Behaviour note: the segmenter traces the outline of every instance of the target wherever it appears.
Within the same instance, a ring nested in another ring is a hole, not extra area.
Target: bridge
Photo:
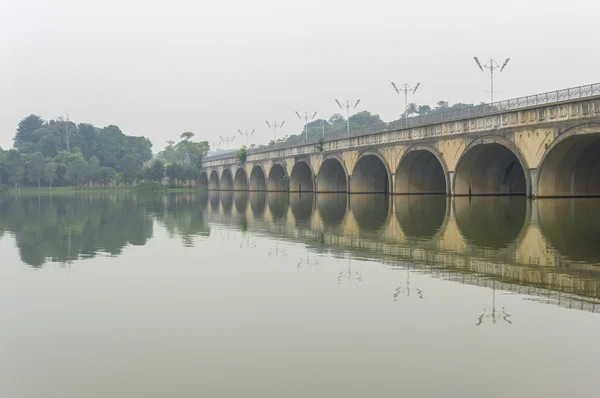
[[[420,194],[443,194],[457,196],[500,195],[526,195],[532,197],[565,197],[600,196],[600,83],[475,106],[449,112],[420,116],[355,131],[326,135],[323,140],[309,140],[300,145],[275,145],[247,151],[246,161],[240,164],[233,153],[205,157],[199,183],[210,191],[258,191],[281,192]]]

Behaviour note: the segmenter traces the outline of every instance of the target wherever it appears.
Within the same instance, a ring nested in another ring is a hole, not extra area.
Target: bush
[[[134,189],[136,192],[151,193],[162,193],[167,191],[167,188],[161,184],[154,182],[144,182],[135,186]]]

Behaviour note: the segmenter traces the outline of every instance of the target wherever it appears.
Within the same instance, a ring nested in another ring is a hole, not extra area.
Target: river
[[[521,197],[481,197],[448,199],[444,196],[409,196],[212,192],[174,194],[160,197],[119,193],[64,196],[6,197],[0,200],[0,397],[34,398],[109,397],[372,397],[397,396],[442,397],[535,397],[596,396],[600,391],[600,343],[600,199],[529,200]]]

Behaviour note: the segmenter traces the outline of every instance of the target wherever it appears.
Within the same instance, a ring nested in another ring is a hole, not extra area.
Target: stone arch
[[[230,168],[226,168],[222,171],[221,175],[219,187],[219,190],[224,191],[232,191],[233,189],[233,180]]]
[[[249,191],[266,191],[266,177],[264,169],[262,165],[256,163],[252,169],[249,182]]]
[[[564,132],[548,147],[541,160],[538,169],[535,195],[542,197],[557,197],[600,196],[600,124],[594,123],[590,123],[583,125],[575,126]]]
[[[343,161],[337,155],[329,155],[322,160],[316,179],[316,192],[323,192],[344,193],[348,192],[348,174]]]
[[[233,190],[236,191],[247,191],[248,189],[248,180],[246,171],[244,167],[238,167],[235,173],[233,184]]]
[[[405,151],[397,165],[394,184],[394,194],[445,194],[449,193],[448,169],[442,157],[436,149],[428,145],[418,144],[411,147]]]
[[[199,178],[199,186],[203,188],[208,189],[208,185],[209,185],[207,172],[204,170],[200,173]]]
[[[267,190],[270,192],[283,192],[287,191],[287,171],[284,164],[278,162],[274,162],[270,169],[269,174],[267,181]]]
[[[350,193],[391,193],[391,175],[389,167],[382,154],[377,151],[370,150],[362,153],[359,157],[354,167],[350,181]]]
[[[453,179],[454,194],[458,196],[507,195],[530,195],[531,187],[529,169],[523,156],[511,141],[503,137],[493,136],[486,136],[475,140],[465,148],[457,163]]]
[[[314,192],[314,182],[313,177],[314,173],[310,164],[306,159],[298,159],[294,164],[290,174],[289,187],[289,192]]]
[[[218,191],[220,188],[219,176],[217,171],[213,170],[210,174],[209,185],[209,190],[216,191]]]

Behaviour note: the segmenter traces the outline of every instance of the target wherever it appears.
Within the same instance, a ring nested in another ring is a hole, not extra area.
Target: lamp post
[[[414,89],[410,87],[407,83],[403,84],[401,88],[398,88],[394,82],[390,82],[398,94],[400,94],[400,92],[403,92],[405,97],[405,111],[404,116],[405,120],[405,124],[407,123],[408,109],[408,94],[410,91],[413,95],[416,92],[420,85],[419,81],[415,86]]]
[[[477,57],[473,57],[478,67],[483,71],[483,67],[490,71],[490,82],[491,88],[490,92],[491,98],[490,104],[494,104],[494,71],[500,68],[499,72],[502,72],[510,60],[510,58],[506,58],[503,64],[501,66],[495,59],[491,59],[486,63],[482,65]]]
[[[232,143],[235,138],[235,136],[231,137],[227,137],[223,138],[224,137],[220,136],[221,142],[225,142],[226,143],[226,147],[227,151],[229,148],[229,144],[231,141]]]
[[[274,130],[274,142],[278,141],[277,140],[277,129],[282,127],[285,123],[285,121],[281,122],[282,123],[278,125],[278,123],[279,122],[275,121],[271,123],[268,121],[266,121],[266,124],[271,128]]]
[[[308,141],[307,138],[307,126],[309,119],[308,112],[305,112],[304,116],[303,118],[297,111],[295,112],[299,119],[301,120],[304,118],[304,123],[305,139],[306,143]],[[310,119],[310,121],[314,120],[315,117],[317,113],[318,112],[314,112],[314,113]]]
[[[344,105],[341,104],[338,100],[339,99],[335,99],[336,102],[340,108],[340,109],[344,110],[342,109],[346,108],[347,118],[347,134],[349,131],[349,110],[352,106],[349,100],[346,100],[346,104]],[[353,109],[357,109],[356,108],[360,101],[360,99],[359,98],[355,104],[354,103]]]
[[[246,147],[248,147],[248,137],[253,135],[255,133],[255,129],[251,130],[253,131],[249,133],[247,129],[246,129],[244,133],[239,129],[238,130],[238,131],[241,136],[245,136],[246,140]]]

